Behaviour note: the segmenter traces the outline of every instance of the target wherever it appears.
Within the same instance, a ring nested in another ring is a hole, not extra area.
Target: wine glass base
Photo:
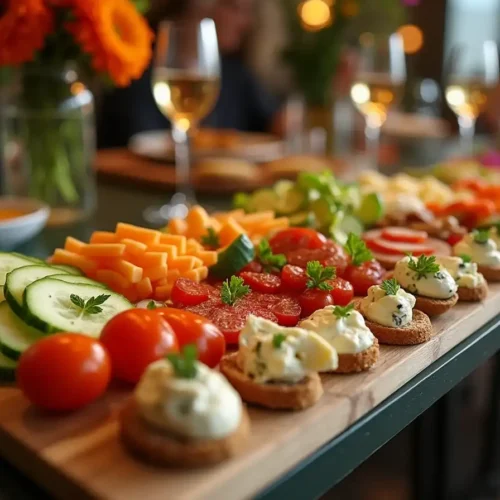
[[[175,193],[167,204],[155,206],[150,206],[143,211],[143,217],[149,224],[157,226],[164,225],[172,218],[179,218],[184,219],[187,215],[190,207],[196,204],[196,200],[186,196],[185,194],[179,193]]]

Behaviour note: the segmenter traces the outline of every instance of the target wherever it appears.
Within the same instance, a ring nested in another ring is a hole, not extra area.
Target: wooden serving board
[[[250,409],[252,428],[251,438],[245,453],[216,467],[186,471],[156,468],[137,461],[124,450],[119,442],[116,415],[127,393],[124,389],[111,390],[104,399],[76,414],[55,416],[40,413],[29,405],[16,388],[0,388],[0,454],[57,497],[62,499],[95,497],[120,500],[145,498],[152,500],[168,498],[196,500],[248,498],[275,480],[314,451],[342,432],[430,364],[458,344],[499,313],[500,285],[494,285],[486,301],[481,304],[460,304],[444,316],[434,321],[436,335],[426,344],[409,347],[382,347],[380,360],[374,369],[358,375],[327,375],[323,377],[325,394],[317,405],[305,411],[295,413]]]

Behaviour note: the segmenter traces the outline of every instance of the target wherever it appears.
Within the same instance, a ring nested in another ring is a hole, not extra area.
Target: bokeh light
[[[312,31],[317,31],[331,24],[333,20],[332,11],[326,0],[307,0],[300,4],[298,9],[300,18],[305,29]]]
[[[405,53],[409,54],[413,54],[417,52],[422,48],[424,41],[424,36],[422,31],[419,27],[414,25],[409,24],[401,26],[397,31],[403,39]]]

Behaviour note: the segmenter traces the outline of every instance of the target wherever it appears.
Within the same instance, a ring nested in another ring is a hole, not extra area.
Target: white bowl
[[[26,214],[12,219],[0,220],[0,250],[4,251],[13,249],[17,246],[27,241],[40,233],[46,224],[50,211],[49,207],[43,203],[34,199],[11,197],[0,197],[0,210],[5,209],[16,209],[25,212]]]

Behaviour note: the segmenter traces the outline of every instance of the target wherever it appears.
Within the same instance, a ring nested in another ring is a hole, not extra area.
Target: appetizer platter
[[[248,195],[236,195],[232,211],[209,214],[202,206],[192,206],[185,219],[173,219],[160,231],[119,223],[114,231],[95,231],[87,242],[71,237],[45,261],[16,253],[0,253],[0,377],[6,384],[0,387],[0,453],[58,497],[153,498],[245,498],[255,495],[319,447],[334,438],[419,373],[498,314],[500,291],[500,240],[496,209],[447,214],[449,199],[428,200],[429,187],[402,198],[388,189],[370,189],[370,183],[403,182],[373,177],[354,184],[344,184],[328,173],[299,175],[296,181],[282,181]],[[462,196],[463,187],[454,186],[452,196]],[[468,193],[479,187],[467,184]]]

